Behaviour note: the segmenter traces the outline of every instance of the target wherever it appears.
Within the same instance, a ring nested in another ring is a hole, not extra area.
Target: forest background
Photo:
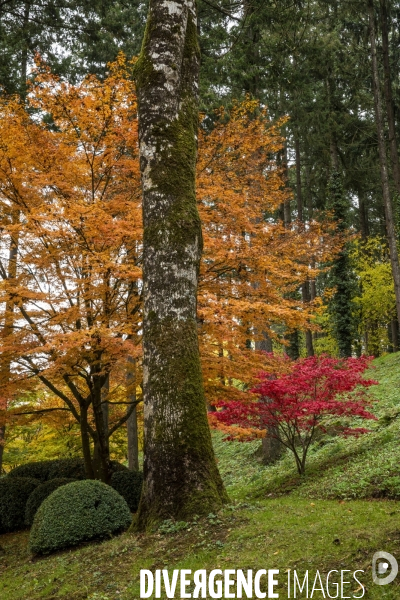
[[[199,332],[209,410],[218,399],[238,399],[253,385],[256,372],[266,363],[263,351],[286,351],[291,358],[325,352],[345,356],[397,351],[400,302],[400,279],[397,253],[400,187],[397,141],[399,104],[398,58],[400,5],[385,0],[362,2],[207,2],[199,2],[199,26],[202,57],[201,96],[202,122],[197,187],[205,240],[199,303]],[[118,55],[121,50],[129,59],[139,54],[147,9],[146,3],[10,2],[0,5],[0,81],[6,94],[2,103],[1,193],[2,327],[1,379],[3,408],[2,437],[6,437],[4,464],[7,469],[26,460],[66,455],[98,453],[98,470],[107,452],[120,459],[129,455],[131,467],[137,466],[138,434],[136,420],[141,418],[140,187],[137,154],[136,110],[129,68]],[[49,197],[56,210],[49,210]]]

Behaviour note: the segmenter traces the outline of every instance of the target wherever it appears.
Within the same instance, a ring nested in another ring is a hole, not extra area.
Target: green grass
[[[291,456],[286,454],[279,463],[271,467],[262,466],[254,455],[259,443],[223,443],[221,435],[215,435],[214,440],[218,463],[232,502],[218,514],[186,524],[164,523],[160,531],[151,535],[126,534],[101,544],[93,544],[40,559],[32,559],[27,552],[28,532],[0,536],[0,600],[72,600],[84,598],[95,600],[132,600],[139,597],[139,569],[144,568],[192,569],[280,569],[280,598],[287,598],[285,570],[296,569],[302,576],[307,568],[312,579],[317,569],[325,574],[332,569],[365,570],[360,579],[368,590],[363,598],[397,600],[400,596],[400,575],[393,584],[383,587],[373,585],[371,574],[372,555],[379,550],[389,551],[400,560],[400,507],[396,499],[400,494],[400,475],[399,420],[397,413],[400,409],[400,353],[377,360],[374,376],[382,382],[372,393],[379,402],[374,409],[380,420],[372,424],[373,432],[356,440],[321,439],[314,446],[309,460],[307,477],[300,479],[296,473]],[[347,586],[345,595],[352,597],[358,586]],[[323,598],[322,593],[317,591],[312,598]]]

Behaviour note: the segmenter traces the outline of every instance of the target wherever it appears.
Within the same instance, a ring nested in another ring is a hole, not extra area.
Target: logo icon
[[[373,582],[377,585],[386,585],[392,582],[396,577],[398,573],[398,565],[397,561],[394,556],[387,552],[379,551],[374,554],[373,559],[372,566],[372,570]],[[386,575],[383,578],[382,575]]]

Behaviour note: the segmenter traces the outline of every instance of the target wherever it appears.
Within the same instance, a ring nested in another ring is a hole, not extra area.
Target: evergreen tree
[[[355,283],[354,276],[349,255],[349,245],[346,243],[333,263],[330,272],[330,284],[335,288],[335,292],[330,302],[329,307],[332,320],[334,324],[334,330],[338,345],[340,357],[350,357],[352,354],[352,345],[355,331],[354,318],[354,310],[353,299],[355,291]],[[333,171],[330,179],[329,188],[329,197],[330,207],[337,222],[337,228],[341,233],[345,233],[347,228],[348,214],[348,202],[343,190],[341,174],[337,171]]]

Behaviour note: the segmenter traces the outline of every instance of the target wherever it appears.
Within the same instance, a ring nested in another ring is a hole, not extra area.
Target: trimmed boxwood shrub
[[[30,495],[40,484],[40,480],[27,477],[5,477],[0,479],[0,533],[5,533],[19,530],[25,528],[25,514],[26,504]]]
[[[85,480],[83,481],[76,481],[58,488],[47,498],[43,502],[36,513],[30,535],[29,544],[30,551],[35,554],[47,554],[63,548],[74,546],[86,541],[105,538],[127,529],[131,522],[131,514],[128,506],[124,499],[111,487],[101,482],[93,480]]]
[[[56,478],[85,479],[85,473],[84,462],[82,458],[68,458],[66,459],[58,459],[46,461],[26,463],[15,468],[9,472],[8,477],[33,477],[39,479],[43,482]],[[116,461],[111,461],[111,472],[128,471],[128,468]]]
[[[25,512],[25,523],[27,527],[31,527],[36,513],[43,501],[57,488],[75,481],[74,479],[66,478],[56,478],[45,482],[38,486],[30,495],[27,502]]]
[[[138,508],[143,482],[143,472],[130,471],[128,470],[114,473],[111,478],[111,486],[124,498],[132,512],[136,512]]]
[[[7,477],[28,477],[37,479],[43,482],[49,480],[49,470],[52,465],[54,461],[50,460],[45,461],[37,462],[31,462],[24,464],[14,468],[8,473]]]

